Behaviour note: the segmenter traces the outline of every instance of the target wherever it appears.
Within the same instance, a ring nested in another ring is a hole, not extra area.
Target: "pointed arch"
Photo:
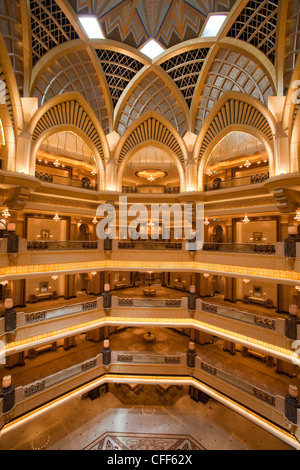
[[[43,60],[39,61],[34,70],[34,74],[31,89],[31,94],[39,99],[39,105],[42,106],[51,98],[67,92],[77,92],[81,93],[96,115],[105,133],[109,133],[112,127],[112,112],[110,108],[110,100],[106,88],[105,81],[99,70],[96,57],[93,50],[87,45],[79,41],[73,41],[70,46],[62,45],[55,48],[55,52],[48,54]]]
[[[52,128],[56,128],[56,132],[59,127],[73,126],[82,135],[86,136],[92,143],[94,148],[97,149],[97,162],[101,169],[104,169],[109,156],[109,147],[104,133],[95,115],[89,105],[79,93],[66,93],[58,97],[52,99],[36,112],[31,121],[29,127],[29,133],[32,138],[33,146],[40,140],[41,136],[45,136]],[[34,174],[35,168],[35,158],[32,153],[30,174]]]
[[[119,175],[122,175],[126,164],[136,150],[148,145],[158,145],[172,155],[176,163],[180,176],[182,188],[184,185],[184,166],[188,156],[188,151],[185,143],[178,132],[173,127],[168,120],[164,118],[157,113],[151,111],[140,117],[135,123],[134,122],[120,140],[116,149],[116,159],[119,169]],[[119,183],[120,185],[120,176]]]
[[[204,188],[204,178],[205,172],[209,159],[210,155],[216,146],[229,134],[234,131],[238,131],[242,132],[247,133],[257,138],[264,146],[268,155],[270,171],[270,175],[273,175],[274,171],[274,152],[273,143],[266,137],[264,133],[257,129],[252,126],[245,124],[234,124],[233,126],[228,125],[218,134],[212,139],[209,145],[205,150],[202,158],[199,165],[198,174],[198,190],[203,192]]]
[[[225,94],[218,103],[212,110],[206,120],[196,141],[194,149],[194,158],[201,166],[201,160],[206,156],[208,151],[216,141],[219,135],[224,134],[227,129],[236,130],[238,125],[249,130],[253,129],[262,135],[265,142],[269,142],[272,149],[274,136],[277,132],[277,126],[273,116],[267,108],[262,103],[255,99],[242,93],[235,92],[231,92]],[[272,151],[270,163],[270,173],[272,177],[275,173],[275,166],[274,155]]]
[[[260,52],[255,50],[253,46],[245,46],[242,41],[233,40],[226,38],[223,41],[215,45],[211,50],[206,66],[195,94],[192,109],[192,127],[198,134],[205,120],[214,106],[223,95],[230,91],[243,93],[259,100],[267,107],[268,105],[268,98],[277,94],[276,89],[276,82],[275,69],[265,56]]]

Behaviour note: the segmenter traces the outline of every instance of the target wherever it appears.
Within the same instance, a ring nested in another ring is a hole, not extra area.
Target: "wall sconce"
[[[60,163],[57,158],[56,160],[53,164],[57,169],[60,165]]]
[[[58,275],[54,275],[50,278],[55,281],[58,279]]]
[[[54,217],[53,216],[53,220],[57,222],[58,220],[59,222],[60,218],[58,214],[56,213]]]
[[[293,219],[295,220],[299,222],[300,222],[300,210],[298,210],[295,218]]]
[[[244,222],[246,224],[250,222],[250,220],[247,215],[246,215],[243,220],[243,224]]]
[[[204,225],[208,226],[210,223],[207,217],[204,223]]]
[[[210,274],[206,273],[203,274],[206,279],[208,279],[210,276]]]
[[[2,216],[6,219],[10,217],[11,215],[8,209],[7,208],[2,212]]]
[[[91,274],[93,277],[97,275],[97,272],[95,271],[94,270]]]
[[[96,217],[95,216],[92,222],[94,225],[98,224],[98,221]]]
[[[243,281],[246,285],[250,283],[250,280],[248,279],[243,279]]]

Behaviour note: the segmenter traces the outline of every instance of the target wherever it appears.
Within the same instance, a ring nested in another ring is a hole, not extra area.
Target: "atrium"
[[[300,450],[300,260],[300,0],[0,0],[0,450]]]

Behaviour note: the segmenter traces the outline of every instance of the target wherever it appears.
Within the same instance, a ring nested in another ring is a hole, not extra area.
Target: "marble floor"
[[[155,437],[189,436],[196,442],[199,449],[214,450],[291,450],[287,445],[222,405],[212,400],[206,404],[196,403],[187,395],[183,396],[175,405],[166,407],[155,407],[151,410],[147,409],[142,406],[130,406],[122,404],[112,393],[108,393],[93,401],[84,397],[76,399],[19,428],[4,435],[0,440],[0,450],[83,450],[90,447],[103,435],[108,434],[134,433],[135,436],[144,435]]]

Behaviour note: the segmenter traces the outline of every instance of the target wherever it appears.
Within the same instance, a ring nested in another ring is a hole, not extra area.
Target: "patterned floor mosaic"
[[[109,451],[128,450],[132,451],[143,450],[180,450],[184,451],[191,450],[207,450],[190,436],[155,434],[122,433],[107,432],[98,438],[85,448],[84,450],[105,450]]]

